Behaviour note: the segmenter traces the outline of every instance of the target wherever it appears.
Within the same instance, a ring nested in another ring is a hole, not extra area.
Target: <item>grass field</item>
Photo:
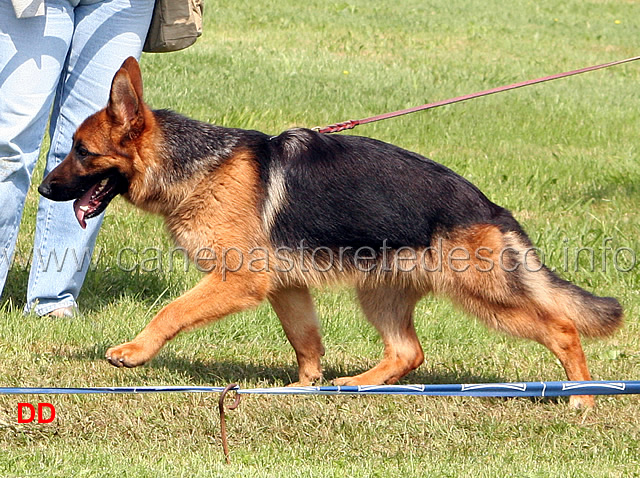
[[[228,418],[232,465],[225,467],[220,445],[216,395],[41,396],[56,406],[57,417],[51,425],[17,424],[17,404],[36,397],[0,397],[0,476],[316,476],[516,476],[619,477],[640,475],[640,409],[637,397],[603,397],[594,411],[571,411],[566,400],[374,397],[248,397]],[[638,55],[640,4],[627,0],[416,1],[220,1],[206,3],[205,33],[195,46],[179,53],[142,56],[146,100],[155,108],[170,108],[201,120],[276,134],[289,126],[314,126],[381,113],[535,77]],[[640,63],[632,64],[361,127],[354,133],[378,138],[424,154],[469,178],[497,203],[510,209],[561,275],[598,294],[617,296],[626,308],[625,327],[610,339],[583,341],[594,379],[640,379],[639,213],[640,171],[637,132],[640,122]],[[170,263],[170,243],[158,218],[145,215],[118,198],[108,209],[93,266],[80,298],[81,315],[69,321],[22,316],[37,198],[35,187],[28,199],[15,262],[0,304],[0,385],[9,386],[223,385],[236,381],[244,387],[283,385],[296,378],[295,357],[272,311],[267,305],[175,339],[149,365],[133,370],[115,369],[102,358],[108,347],[132,338],[161,307],[198,282],[199,272]],[[491,332],[440,298],[420,302],[415,323],[428,360],[403,383],[427,383],[562,380],[565,372],[544,347]],[[380,359],[382,346],[374,330],[363,320],[348,289],[315,292],[325,336],[327,379],[364,370]]]

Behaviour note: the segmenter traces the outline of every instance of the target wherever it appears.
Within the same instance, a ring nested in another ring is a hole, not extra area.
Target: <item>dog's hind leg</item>
[[[574,381],[589,381],[591,378],[577,328],[571,319],[559,316],[548,316],[539,319],[540,327],[539,337],[532,337],[547,347],[558,359],[565,370],[568,379]],[[575,408],[589,408],[594,406],[595,402],[593,396],[579,395],[571,395],[570,400],[570,405]]]
[[[468,297],[466,301],[467,307],[472,304],[472,308],[479,317],[486,319],[491,326],[518,337],[531,339],[547,347],[557,357],[564,369],[569,381],[589,381],[591,378],[577,328],[573,320],[552,310],[546,310],[536,303],[523,301],[522,305],[506,307],[497,305],[483,299],[472,299]],[[595,403],[592,396],[575,395],[570,397],[570,405],[575,408],[593,407]]]
[[[321,380],[322,374],[320,359],[324,354],[324,348],[321,341],[320,328],[311,296],[307,288],[289,288],[276,291],[270,294],[269,299],[281,323],[287,337],[295,351],[299,369],[299,381],[293,385],[306,386],[311,385]]]
[[[368,371],[356,376],[339,378],[333,381],[337,385],[360,385],[393,384],[423,363],[424,355],[413,325],[413,311],[421,295],[415,291],[399,289],[386,286],[382,286],[370,289],[358,289],[358,298],[367,319],[376,327],[384,342],[384,357],[378,365]]]

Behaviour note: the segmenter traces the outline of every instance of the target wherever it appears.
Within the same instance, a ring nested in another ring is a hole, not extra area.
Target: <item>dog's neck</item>
[[[125,197],[135,205],[145,210],[165,216],[187,198],[200,182],[209,174],[214,171],[232,155],[239,138],[239,130],[216,126],[188,118],[168,110],[156,110],[151,112],[153,125],[151,129],[152,139],[147,150],[139,152],[142,157],[140,162],[145,169],[140,176],[144,184],[139,188],[132,188]],[[144,155],[154,155],[153,160],[145,161]],[[145,194],[137,194],[138,189]]]

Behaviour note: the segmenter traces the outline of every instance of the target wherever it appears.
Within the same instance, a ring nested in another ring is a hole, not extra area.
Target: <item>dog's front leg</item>
[[[325,351],[321,341],[320,328],[311,296],[307,288],[287,288],[274,291],[268,296],[272,306],[279,318],[288,339],[295,351],[299,368],[299,381],[290,385],[295,386],[310,386],[322,380],[322,370],[320,360]]]
[[[218,274],[211,273],[205,277],[192,289],[162,309],[146,327],[131,341],[109,349],[106,353],[106,357],[111,364],[120,367],[136,367],[148,362],[156,355],[166,342],[182,331],[192,329],[222,318],[230,314],[259,305],[267,296],[270,282],[267,274],[257,273],[230,273],[224,278]]]

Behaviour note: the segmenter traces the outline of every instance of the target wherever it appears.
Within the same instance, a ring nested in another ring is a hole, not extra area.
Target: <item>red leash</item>
[[[640,59],[640,55],[631,58],[588,67],[548,76],[536,79],[525,81],[478,92],[419,106],[357,120],[351,120],[323,127],[315,127],[314,130],[321,133],[333,133],[354,128],[359,125],[387,119],[412,113],[468,100],[497,93],[527,86],[592,71],[622,64]]]

